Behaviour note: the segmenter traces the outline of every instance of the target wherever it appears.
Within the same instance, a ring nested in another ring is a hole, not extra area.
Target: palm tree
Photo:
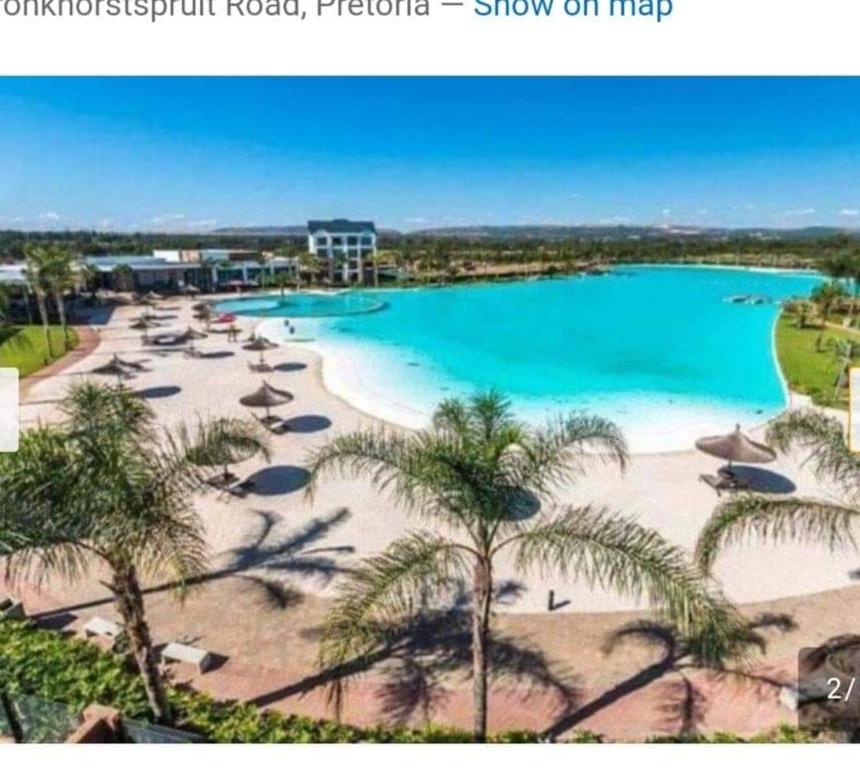
[[[838,371],[834,386],[835,388],[835,394],[837,398],[842,389],[848,385],[848,377],[855,358],[856,342],[847,339],[835,338],[831,338],[828,344],[838,366]]]
[[[97,298],[99,286],[100,272],[93,264],[82,263],[80,270],[81,279],[83,284],[90,293],[91,299],[94,303]]]
[[[379,288],[379,256],[375,251],[371,256],[373,275],[373,283],[375,288]]]
[[[860,255],[854,251],[843,251],[825,258],[821,263],[821,270],[833,279],[846,281],[852,285],[852,298],[849,304],[849,311],[847,323],[850,327],[853,323],[856,303],[860,292]]]
[[[131,292],[134,288],[134,273],[130,266],[126,264],[119,264],[114,267],[112,271],[114,279],[114,285],[116,290],[122,292]]]
[[[75,259],[71,250],[63,246],[51,246],[45,250],[45,257],[42,267],[50,292],[53,296],[62,330],[64,351],[68,345],[65,301],[65,292],[75,287],[77,283],[77,278],[74,267]]]
[[[201,467],[223,467],[222,477],[224,482],[230,481],[231,476],[229,466],[259,454],[268,462],[271,457],[269,440],[258,424],[240,419],[223,417],[208,421],[199,421],[192,438],[186,427],[181,429],[184,443],[193,446],[188,454],[190,461]]]
[[[837,281],[833,280],[817,287],[812,293],[811,298],[812,302],[818,306],[820,310],[824,324],[828,323],[833,306],[843,299],[848,297],[848,293],[842,284]]]
[[[47,296],[50,290],[50,284],[47,269],[49,259],[47,251],[43,246],[29,245],[25,247],[25,277],[27,281],[28,289],[32,291],[36,298],[37,306],[43,330],[47,350],[49,357],[53,357],[53,352],[50,334],[49,319],[47,303]]]
[[[842,501],[810,498],[774,498],[753,494],[741,496],[719,505],[701,532],[696,549],[696,561],[707,572],[711,571],[720,553],[727,547],[757,538],[778,543],[793,541],[823,545],[831,551],[846,547],[856,547],[852,528],[860,517],[860,457],[850,452],[841,423],[817,411],[805,410],[790,412],[775,422],[768,431],[768,442],[783,453],[799,448],[809,455],[809,462],[818,480],[841,492]]]
[[[73,387],[62,403],[64,419],[61,424],[40,426],[23,433],[18,453],[0,454],[0,555],[6,555],[6,569],[13,579],[42,578],[53,575],[75,582],[86,575],[95,562],[107,568],[110,574],[109,588],[141,676],[154,719],[170,723],[171,715],[165,689],[158,670],[143,600],[141,579],[168,578],[181,594],[188,581],[203,574],[207,553],[203,525],[191,503],[193,492],[206,487],[200,471],[189,458],[197,448],[183,437],[157,430],[151,408],[127,389],[83,383]],[[216,433],[224,440],[232,439],[232,431],[225,427]]]
[[[393,499],[434,522],[433,532],[414,533],[391,544],[384,552],[365,561],[349,576],[325,624],[321,645],[321,663],[336,666],[370,653],[390,636],[393,626],[464,581],[471,582],[472,663],[475,739],[484,740],[487,728],[487,678],[495,563],[502,553],[511,553],[521,573],[536,567],[636,597],[646,596],[685,632],[706,622],[715,640],[730,613],[719,596],[711,593],[697,571],[688,564],[682,551],[628,518],[590,507],[567,507],[555,513],[537,510],[553,503],[558,484],[583,473],[591,461],[600,459],[625,467],[628,449],[616,425],[596,417],[577,414],[542,430],[532,430],[512,418],[509,403],[496,393],[478,395],[468,403],[454,399],[440,404],[429,430],[410,436],[383,431],[363,431],[335,438],[311,455],[309,494],[328,471],[370,479],[378,489],[390,491]]]

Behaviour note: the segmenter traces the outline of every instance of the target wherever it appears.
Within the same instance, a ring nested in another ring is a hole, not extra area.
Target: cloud
[[[850,208],[847,208],[840,210],[839,215],[845,218],[853,218],[860,217],[860,209]]]
[[[801,218],[815,215],[818,211],[814,208],[803,208],[799,209],[795,209],[786,211],[782,215],[789,218]]]
[[[217,225],[217,219],[213,218],[206,219],[203,219],[185,222],[184,229],[189,230],[205,230],[213,228]]]
[[[150,223],[155,226],[162,226],[166,224],[179,222],[185,219],[185,215],[180,213],[175,213],[173,214],[162,214],[151,218]]]
[[[37,215],[36,219],[41,222],[56,222],[61,220],[64,218],[61,214],[51,211],[47,212],[44,212]]]
[[[214,228],[217,223],[217,219],[213,218],[195,219],[188,219],[186,215],[181,213],[174,213],[172,214],[163,214],[152,217],[149,221],[150,226],[162,230],[172,232],[190,232],[203,231]]]
[[[418,216],[413,217],[407,217],[404,221],[408,224],[421,224],[426,223],[426,218]]]

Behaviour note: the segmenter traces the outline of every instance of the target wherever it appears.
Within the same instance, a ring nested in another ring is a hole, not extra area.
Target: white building
[[[20,287],[25,286],[27,282],[24,264],[0,265],[0,285]]]
[[[364,282],[366,267],[371,265],[377,253],[377,236],[374,223],[367,221],[352,221],[344,219],[312,220],[308,222],[308,249],[314,256],[329,260],[331,271],[339,276],[344,282]]]

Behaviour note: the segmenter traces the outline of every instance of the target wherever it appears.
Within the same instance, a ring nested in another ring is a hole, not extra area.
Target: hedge
[[[150,716],[142,683],[125,658],[102,650],[90,642],[35,627],[27,622],[0,620],[0,689],[12,694],[27,694],[66,704],[79,712],[93,703],[111,706],[132,719],[149,720]],[[373,742],[384,743],[467,742],[472,740],[471,734],[462,730],[431,725],[424,728],[390,727],[359,728],[330,721],[266,711],[248,704],[219,701],[203,693],[173,686],[168,692],[178,728],[196,733],[213,742],[232,743],[331,743]],[[528,731],[509,731],[493,737],[494,741],[505,743],[536,742],[539,736]],[[583,734],[581,738],[592,738],[592,734]]]

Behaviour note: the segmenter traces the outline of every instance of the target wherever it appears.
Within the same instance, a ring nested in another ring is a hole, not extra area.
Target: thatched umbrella
[[[290,403],[294,400],[294,396],[289,392],[271,387],[268,383],[264,382],[261,387],[254,392],[239,399],[239,401],[242,405],[250,408],[264,408],[266,412],[266,420],[271,418],[270,408]]]
[[[116,376],[119,383],[123,379],[131,378],[132,375],[126,365],[115,354],[112,359],[107,363],[92,370],[91,373],[99,375],[112,376]]]
[[[250,351],[255,351],[260,353],[260,364],[265,365],[265,352],[269,350],[276,349],[277,345],[262,337],[255,337],[243,346],[243,349]]]
[[[131,323],[130,328],[137,330],[145,330],[159,326],[159,323],[152,319],[144,316],[140,316]]]
[[[141,363],[133,361],[128,361],[121,358],[114,354],[112,361],[117,363],[125,369],[139,372],[146,370],[145,366]]]
[[[200,302],[193,304],[191,308],[194,312],[199,313],[206,311],[211,311],[211,305],[207,302]]]
[[[143,341],[148,342],[148,330],[159,326],[159,323],[145,317],[140,317],[133,321],[130,327],[135,330],[143,330]]]
[[[201,340],[207,338],[207,334],[201,331],[195,330],[189,325],[186,330],[178,337],[184,342],[188,343],[191,350],[194,350],[194,340]]]
[[[707,437],[701,439],[696,442],[696,448],[707,454],[728,461],[730,467],[735,462],[746,464],[765,464],[775,461],[777,457],[776,451],[768,446],[754,441],[742,432],[739,424],[735,431],[727,435]]]

